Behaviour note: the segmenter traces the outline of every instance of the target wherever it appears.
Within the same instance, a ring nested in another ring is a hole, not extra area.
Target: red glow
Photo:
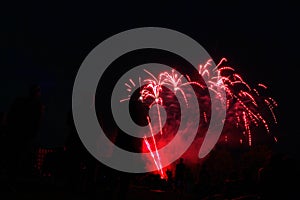
[[[255,139],[252,134],[253,128],[263,126],[266,132],[270,133],[269,121],[267,121],[268,117],[263,110],[264,105],[268,109],[271,114],[273,123],[278,124],[274,110],[278,105],[274,99],[260,94],[260,89],[266,90],[268,88],[263,84],[258,84],[259,88],[253,88],[246,82],[242,76],[235,71],[233,67],[228,66],[224,66],[223,62],[227,62],[227,58],[222,58],[216,66],[212,65],[213,60],[209,59],[204,65],[200,64],[198,70],[199,75],[207,78],[207,86],[195,81],[191,81],[190,76],[186,75],[180,75],[173,69],[170,73],[166,71],[162,72],[156,76],[147,70],[143,70],[149,75],[149,78],[144,80],[139,79],[139,84],[146,83],[140,92],[139,100],[144,103],[151,101],[149,108],[156,105],[157,114],[159,119],[156,125],[151,123],[148,117],[149,130],[151,133],[151,139],[144,137],[144,144],[142,148],[142,152],[150,152],[152,161],[155,165],[162,178],[166,177],[162,168],[161,161],[161,156],[158,152],[158,147],[162,147],[167,143],[169,138],[167,129],[163,131],[163,127],[161,119],[160,106],[164,106],[165,103],[162,97],[163,86],[167,86],[171,87],[174,94],[179,93],[183,98],[188,108],[188,97],[184,86],[191,85],[199,86],[200,89],[207,89],[216,94],[218,98],[211,101],[226,101],[227,118],[225,120],[225,124],[233,124],[236,129],[239,129],[242,134],[241,138],[237,140],[241,145],[246,144],[251,148]],[[205,109],[202,110],[203,122],[206,126],[210,121],[210,113]],[[157,142],[153,132],[153,126],[159,126],[160,133],[159,142]],[[126,82],[127,91],[131,92],[136,85],[131,78],[128,84]],[[223,99],[218,91],[225,90],[227,99]],[[225,135],[225,142],[228,144],[233,137]],[[199,97],[209,102],[209,96]],[[122,102],[131,99],[130,94],[129,97],[119,101]],[[273,137],[276,143],[278,138]],[[187,78],[185,83],[183,77]],[[197,145],[202,144],[198,142]],[[195,151],[199,150],[197,147]],[[162,155],[166,157],[169,155]]]

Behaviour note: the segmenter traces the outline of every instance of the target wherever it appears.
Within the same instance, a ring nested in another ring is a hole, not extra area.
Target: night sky
[[[0,64],[1,68],[0,79],[0,111],[6,112],[15,97],[26,93],[29,84],[37,82],[41,85],[42,89],[43,100],[46,106],[46,117],[38,139],[39,143],[46,146],[59,146],[63,144],[65,138],[66,120],[67,114],[71,107],[71,97],[74,78],[82,62],[91,50],[101,42],[107,38],[122,31],[137,27],[154,26],[169,28],[179,31],[193,38],[203,46],[216,62],[225,56],[228,60],[228,64],[244,77],[245,81],[251,84],[264,83],[268,86],[270,95],[278,102],[279,106],[275,111],[279,121],[278,130],[282,136],[282,148],[293,153],[297,151],[300,131],[297,126],[299,109],[298,90],[298,49],[299,41],[297,28],[299,24],[298,6],[285,1],[260,4],[253,3],[186,3],[143,1],[136,3],[115,2],[107,3],[78,3],[74,2],[54,4],[50,3],[30,3],[26,1],[3,6],[0,16],[1,27],[0,36]]]

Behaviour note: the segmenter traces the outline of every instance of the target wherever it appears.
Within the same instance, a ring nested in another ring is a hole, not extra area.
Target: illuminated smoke
[[[174,96],[179,95],[183,98],[186,106],[189,107],[194,105],[189,104],[189,98],[190,90],[184,86],[193,85],[197,87],[202,91],[208,90],[216,94],[217,99],[210,99],[208,92],[206,95],[198,94],[198,99],[204,109],[200,109],[201,120],[198,136],[189,149],[189,152],[183,155],[190,160],[198,160],[197,153],[205,135],[206,128],[210,121],[210,101],[219,101],[226,102],[226,104],[216,104],[219,105],[226,105],[226,108],[219,108],[220,110],[226,109],[225,127],[234,127],[239,130],[242,134],[238,140],[240,145],[247,144],[250,148],[253,144],[253,130],[257,127],[262,126],[267,133],[270,134],[270,123],[278,124],[274,110],[278,105],[272,97],[261,95],[268,87],[264,84],[260,83],[255,87],[251,87],[233,67],[224,65],[227,59],[223,57],[216,66],[213,66],[211,58],[204,64],[200,64],[198,70],[198,76],[204,77],[208,80],[205,84],[191,80],[188,74],[179,74],[173,68],[170,72],[164,71],[156,75],[152,74],[149,70],[143,69],[150,77],[143,80],[138,76],[139,84],[137,84],[130,78],[128,83],[125,83],[126,89],[130,94],[139,88],[139,100],[147,105],[150,109],[155,105],[158,119],[152,121],[147,117],[151,137],[144,136],[142,148],[141,152],[150,152],[152,162],[156,167],[162,179],[166,177],[162,168],[161,159],[168,159],[168,155],[159,155],[158,150],[170,141],[176,133],[176,128],[181,121],[176,114],[181,108],[175,102]],[[167,124],[162,125],[161,112],[160,108],[165,108],[169,112],[173,110],[172,117]],[[228,143],[232,139],[225,133],[224,142]],[[131,94],[127,97],[119,101],[121,102],[131,100]],[[160,134],[152,132],[158,125]],[[189,132],[188,125],[183,135],[188,136]],[[221,95],[221,91],[226,91],[226,99]],[[167,92],[164,90],[167,86],[171,90]],[[275,142],[277,142],[277,137],[273,136]],[[272,121],[268,121],[270,117],[270,113]],[[192,116],[194,114],[188,113]]]

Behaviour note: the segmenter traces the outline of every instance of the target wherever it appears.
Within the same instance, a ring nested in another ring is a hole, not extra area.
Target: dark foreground
[[[253,192],[243,193],[237,190],[228,191],[224,190],[220,192],[203,195],[200,188],[196,189],[186,189],[182,194],[171,188],[165,188],[140,186],[133,183],[130,184],[127,191],[121,194],[117,185],[113,186],[107,186],[99,185],[92,188],[85,188],[84,190],[81,188],[73,189],[67,188],[63,180],[54,182],[49,178],[44,178],[38,177],[36,178],[27,178],[19,179],[17,183],[11,186],[8,182],[1,182],[1,196],[6,199],[27,200],[43,199],[44,200],[53,200],[68,199],[77,200],[90,199],[127,200],[135,200],[139,199],[148,200],[166,200],[170,199],[177,200],[217,200],[221,199],[234,200],[244,200],[267,199],[269,198],[264,198],[258,193]],[[288,194],[285,199],[290,199]]]

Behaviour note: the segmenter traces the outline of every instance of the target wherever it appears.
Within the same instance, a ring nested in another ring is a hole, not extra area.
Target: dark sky
[[[47,118],[40,139],[41,143],[49,145],[59,145],[63,142],[66,114],[71,107],[71,98],[73,82],[77,71],[85,57],[92,49],[105,39],[115,34],[128,29],[147,26],[156,26],[170,28],[184,33],[198,41],[216,61],[226,56],[230,65],[250,83],[255,84],[260,82],[268,84],[270,94],[278,102],[279,106],[276,110],[279,121],[279,130],[284,133],[284,148],[289,148],[295,151],[299,140],[299,131],[296,127],[299,113],[297,93],[298,68],[298,49],[299,41],[297,28],[299,24],[298,5],[286,2],[288,1],[264,3],[221,3],[214,3],[210,1],[199,3],[177,3],[173,1],[166,2],[142,1],[138,3],[115,2],[105,3],[70,2],[66,3],[34,2],[23,2],[14,2],[2,7],[1,15],[0,60],[1,71],[0,78],[1,98],[0,111],[6,111],[14,98],[25,93],[28,85],[34,82],[39,82],[42,87],[44,101],[47,107]]]

